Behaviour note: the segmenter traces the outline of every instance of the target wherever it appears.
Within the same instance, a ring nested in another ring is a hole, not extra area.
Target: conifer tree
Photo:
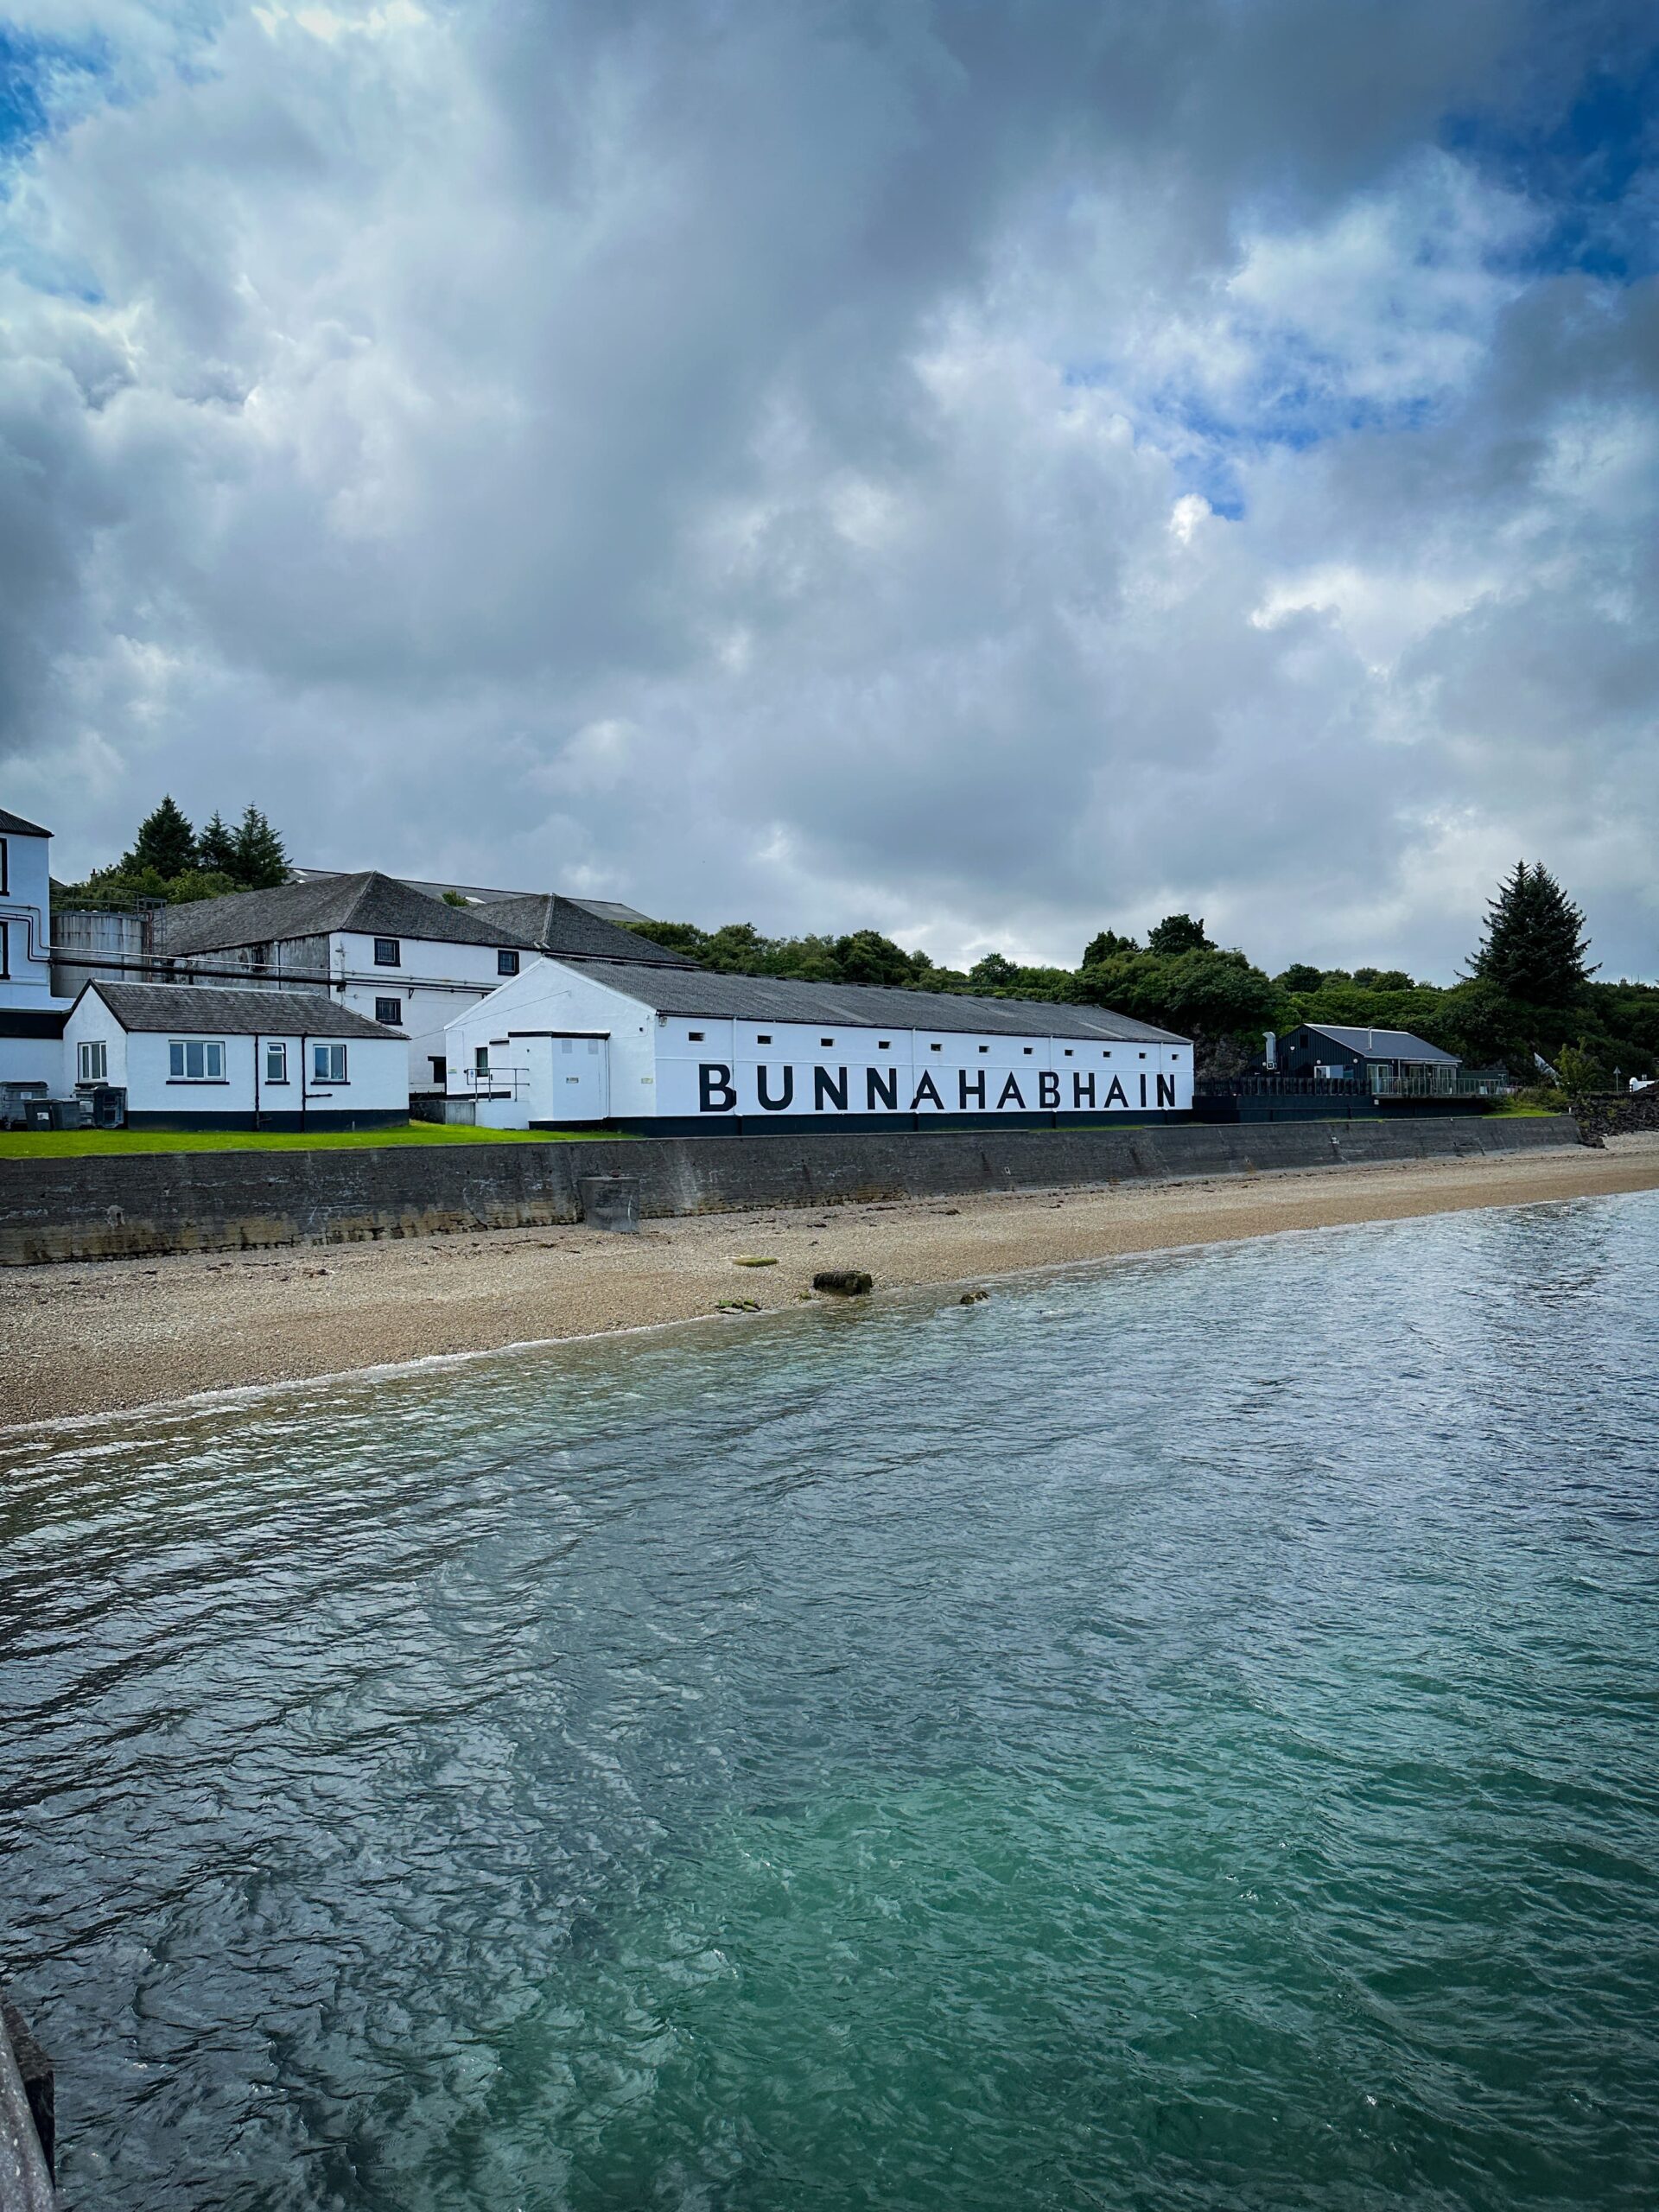
[[[1161,957],[1174,957],[1188,951],[1215,949],[1205,933],[1203,918],[1195,920],[1185,912],[1166,917],[1149,932],[1148,950]]]
[[[1121,955],[1139,952],[1141,949],[1138,940],[1132,936],[1122,935],[1108,928],[1098,931],[1084,950],[1080,964],[1085,967],[1097,964]]]
[[[1489,906],[1485,936],[1471,963],[1471,975],[1494,984],[1510,997],[1530,1004],[1559,1007],[1573,1001],[1595,970],[1585,963],[1589,943],[1584,929],[1586,917],[1541,863],[1529,865],[1522,860]]]
[[[237,847],[236,834],[216,810],[197,840],[196,865],[202,871],[228,875],[235,879],[237,875]]]
[[[283,841],[260,810],[249,804],[234,835],[234,858],[230,872],[245,888],[267,888],[287,881],[290,867]]]
[[[196,864],[196,838],[191,823],[169,795],[165,797],[140,825],[132,848],[118,864],[123,875],[137,876],[152,869],[164,880],[185,874]]]

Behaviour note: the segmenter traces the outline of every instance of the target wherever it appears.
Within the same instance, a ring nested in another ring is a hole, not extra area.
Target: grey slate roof
[[[621,924],[639,923],[656,918],[626,903],[620,901],[577,898],[569,901],[602,919]]]
[[[594,914],[591,908],[556,893],[526,893],[493,900],[482,911],[497,926],[523,933],[524,938],[550,953],[697,969],[698,963],[682,954],[658,944]]]
[[[1306,1022],[1301,1026],[1314,1034],[1331,1039],[1347,1051],[1374,1058],[1413,1063],[1460,1065],[1459,1058],[1404,1031]]]
[[[96,992],[126,1032],[226,1035],[264,1034],[345,1038],[405,1039],[404,1033],[344,1008],[322,992],[228,988],[175,984],[118,983],[100,980],[84,987]]]
[[[400,879],[409,888],[436,898],[451,890],[467,899],[470,906],[485,906],[504,900],[542,895],[447,880],[408,878]],[[639,923],[652,918],[639,910],[620,901],[573,897],[569,902],[603,919],[620,923]],[[296,880],[335,880],[343,871],[298,868],[291,871]]]
[[[4,809],[0,809],[0,834],[49,837],[53,833]]]
[[[286,884],[168,908],[162,917],[162,951],[172,957],[321,935],[335,931],[483,945],[528,947],[530,939],[483,919],[473,910],[451,906],[375,871]]]
[[[831,1026],[1181,1044],[1189,1040],[1105,1009],[1076,1005],[930,993],[886,987],[822,983],[561,957],[560,964],[663,1013]]]

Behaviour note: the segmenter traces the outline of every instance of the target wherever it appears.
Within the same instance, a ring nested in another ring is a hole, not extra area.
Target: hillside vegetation
[[[1304,1021],[1404,1029],[1477,1066],[1504,1066],[1522,1081],[1537,1079],[1535,1054],[1547,1060],[1576,1088],[1599,1088],[1659,1068],[1659,985],[1595,981],[1580,913],[1542,868],[1522,863],[1493,899],[1485,936],[1458,983],[1440,987],[1395,969],[1325,968],[1303,962],[1270,976],[1243,950],[1216,946],[1199,919],[1169,916],[1144,941],[1103,930],[1084,948],[1077,968],[1020,965],[994,952],[964,971],[947,969],[873,931],[768,939],[746,922],[707,931],[688,923],[637,924],[638,932],[721,972],[1105,1006],[1197,1039],[1201,1069],[1236,1073],[1259,1059],[1265,1030],[1284,1033]]]

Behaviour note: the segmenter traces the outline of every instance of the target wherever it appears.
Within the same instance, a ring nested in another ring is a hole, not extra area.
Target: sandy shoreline
[[[213,1389],[304,1379],[416,1359],[685,1320],[743,1298],[772,1310],[798,1304],[817,1268],[856,1265],[873,1273],[879,1290],[985,1280],[1021,1269],[1321,1226],[1659,1188],[1659,1135],[1618,1139],[1608,1147],[1155,1184],[691,1217],[651,1224],[635,1238],[554,1227],[426,1239],[0,1269],[0,1423],[137,1408]],[[742,1268],[743,1255],[773,1257],[776,1266]]]

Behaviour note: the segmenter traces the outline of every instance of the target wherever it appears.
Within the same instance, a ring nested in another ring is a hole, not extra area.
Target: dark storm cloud
[[[994,943],[1071,958],[1089,931],[1187,905],[1265,956],[1399,957],[1448,973],[1498,867],[1541,851],[1572,874],[1615,968],[1653,966],[1655,300],[1633,249],[1656,191],[1638,107],[1611,98],[1651,62],[1642,10],[1176,0],[1168,5],[425,5],[405,0],[192,9],[54,5],[54,76],[13,181],[0,380],[0,696],[10,801],[66,832],[62,868],[101,859],[163,785],[199,812],[257,798],[310,859],[624,894],[655,910],[797,926],[879,922],[950,956]]]

